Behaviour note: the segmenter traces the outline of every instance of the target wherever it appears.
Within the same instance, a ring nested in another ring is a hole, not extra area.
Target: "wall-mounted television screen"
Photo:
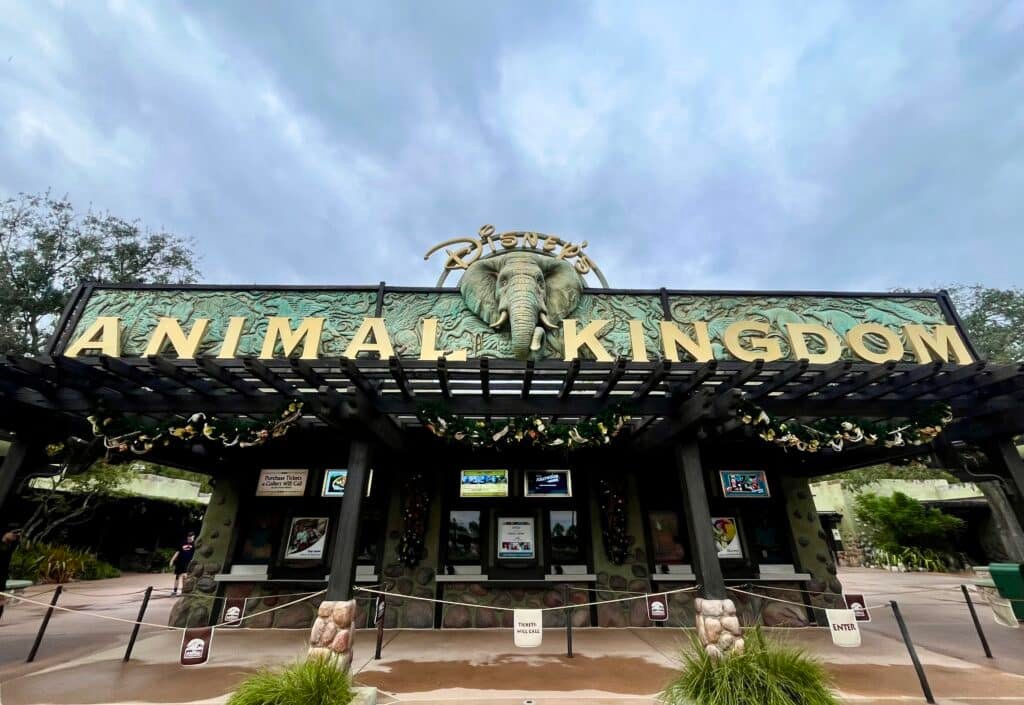
[[[768,498],[770,495],[765,471],[744,471],[722,470],[719,474],[724,497]]]
[[[572,497],[570,470],[527,470],[524,474],[524,494],[528,497]]]
[[[467,498],[483,498],[508,497],[509,491],[508,469],[482,469],[480,470],[462,470],[460,478],[460,497]]]

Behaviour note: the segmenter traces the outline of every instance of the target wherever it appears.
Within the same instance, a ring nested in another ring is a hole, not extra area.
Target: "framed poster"
[[[327,469],[325,472],[322,493],[322,497],[343,497],[345,492],[345,487],[348,473],[347,469]]]
[[[738,531],[737,521],[735,517],[712,517],[712,528],[718,552],[718,558],[743,558],[743,552]]]
[[[500,517],[498,521],[497,540],[497,559],[534,559],[536,554],[534,523],[534,517]]]
[[[323,560],[327,537],[328,517],[296,517],[292,519],[284,554],[283,559],[288,560]]]
[[[261,469],[259,477],[255,496],[304,496],[308,473],[308,469]]]
[[[508,469],[493,469],[489,470],[462,470],[460,477],[460,498],[484,498],[507,497],[509,489],[508,474]]]
[[[524,496],[529,497],[572,497],[570,470],[565,470],[528,470],[524,472]]]
[[[765,471],[746,471],[724,470],[719,472],[724,497],[729,498],[735,497],[744,498],[766,498],[770,497]]]

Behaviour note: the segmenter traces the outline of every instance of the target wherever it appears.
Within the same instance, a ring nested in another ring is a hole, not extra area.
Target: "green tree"
[[[195,281],[198,271],[191,241],[167,232],[144,229],[137,221],[128,221],[107,213],[77,213],[67,198],[54,198],[48,193],[32,195],[26,194],[0,201],[0,350],[29,354],[40,353],[74,287],[83,282],[122,283],[181,283]]]
[[[905,547],[936,550],[944,552],[948,549],[950,537],[964,526],[964,522],[937,509],[925,507],[921,502],[897,491],[891,496],[881,496],[870,493],[859,494],[855,501],[855,514],[864,529],[868,541],[872,546],[893,552]]]
[[[989,288],[979,285],[955,286],[948,289],[969,336],[981,357],[994,362],[1024,362],[1024,291],[1018,288],[1002,289]]]

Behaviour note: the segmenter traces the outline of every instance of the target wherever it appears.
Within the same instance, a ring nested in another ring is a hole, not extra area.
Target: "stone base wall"
[[[300,584],[271,586],[265,583],[230,583],[224,587],[224,598],[247,598],[244,615],[257,615],[243,618],[242,626],[250,628],[288,628],[309,627],[314,623],[318,608],[324,599],[322,595],[263,614],[257,614],[286,604],[300,598],[296,593],[316,592],[324,588],[319,582],[313,586]],[[356,628],[366,628],[373,602],[372,598],[360,597],[355,600],[355,609],[352,621]],[[219,622],[221,616],[219,608],[222,603],[218,600],[218,611],[213,618]]]
[[[555,583],[543,588],[525,588],[521,589],[495,588],[482,583],[447,583],[443,589],[443,599],[448,601],[511,608],[538,609],[546,607],[558,607],[565,604],[566,588],[570,604],[583,604],[590,601],[587,583]],[[488,628],[513,626],[513,612],[504,610],[480,609],[458,605],[445,605],[443,609],[442,628]],[[565,626],[566,611],[548,611],[543,613],[543,626],[552,628]],[[572,611],[573,626],[580,627],[591,626],[590,607],[580,607]]]

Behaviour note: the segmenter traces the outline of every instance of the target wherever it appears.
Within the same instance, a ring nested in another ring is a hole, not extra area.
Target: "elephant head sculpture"
[[[465,303],[480,319],[496,330],[508,328],[515,358],[523,360],[540,356],[545,335],[551,333],[557,334],[562,320],[577,307],[584,281],[571,264],[564,260],[534,252],[512,251],[476,261],[466,270],[460,282],[460,289]]]

